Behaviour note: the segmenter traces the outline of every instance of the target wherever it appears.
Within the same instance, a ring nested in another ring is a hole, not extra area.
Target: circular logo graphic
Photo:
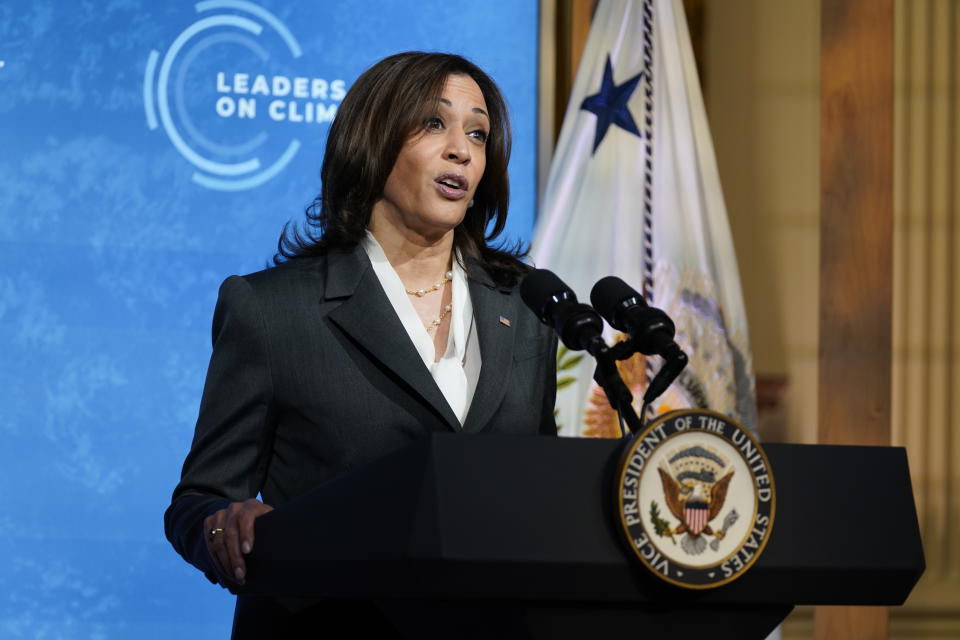
[[[203,0],[194,6],[201,17],[181,31],[163,54],[154,49],[148,55],[144,74],[143,99],[148,129],[162,129],[178,153],[194,167],[192,182],[216,191],[239,191],[257,187],[279,174],[297,154],[303,144],[294,129],[305,131],[331,122],[346,91],[345,81],[297,73],[297,60],[304,56],[300,44],[286,25],[272,13],[249,0]]]
[[[691,589],[708,589],[728,583],[742,576],[762,553],[772,531],[775,509],[775,489],[773,477],[766,455],[751,434],[727,417],[708,410],[682,410],[663,415],[628,444],[616,476],[617,516],[629,546],[640,561],[658,577],[672,584]]]

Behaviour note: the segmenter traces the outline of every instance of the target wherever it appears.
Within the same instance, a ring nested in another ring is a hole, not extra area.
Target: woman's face
[[[428,119],[422,131],[416,133],[406,141],[385,184],[383,195],[373,208],[374,224],[379,226],[381,221],[428,238],[442,235],[456,227],[463,219],[484,172],[486,159],[486,140],[490,130],[490,123],[484,97],[477,83],[469,75],[448,75],[434,115]]]

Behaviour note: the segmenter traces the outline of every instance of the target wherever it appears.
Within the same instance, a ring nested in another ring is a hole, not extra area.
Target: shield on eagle
[[[702,501],[695,502],[687,501],[684,506],[684,520],[691,535],[698,536],[704,529],[708,523],[709,509],[709,503]]]

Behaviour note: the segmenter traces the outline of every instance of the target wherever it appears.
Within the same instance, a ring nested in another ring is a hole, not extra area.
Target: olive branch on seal
[[[660,511],[656,501],[651,501],[650,514],[650,518],[654,528],[655,533],[660,536],[668,536],[675,545],[676,543],[673,534],[669,526],[669,522],[661,518],[660,517]]]

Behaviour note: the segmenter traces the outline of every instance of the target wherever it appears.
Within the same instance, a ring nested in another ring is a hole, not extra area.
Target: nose
[[[465,133],[462,132],[450,131],[444,151],[444,157],[449,160],[459,164],[466,164],[470,161],[471,157],[468,140]]]

